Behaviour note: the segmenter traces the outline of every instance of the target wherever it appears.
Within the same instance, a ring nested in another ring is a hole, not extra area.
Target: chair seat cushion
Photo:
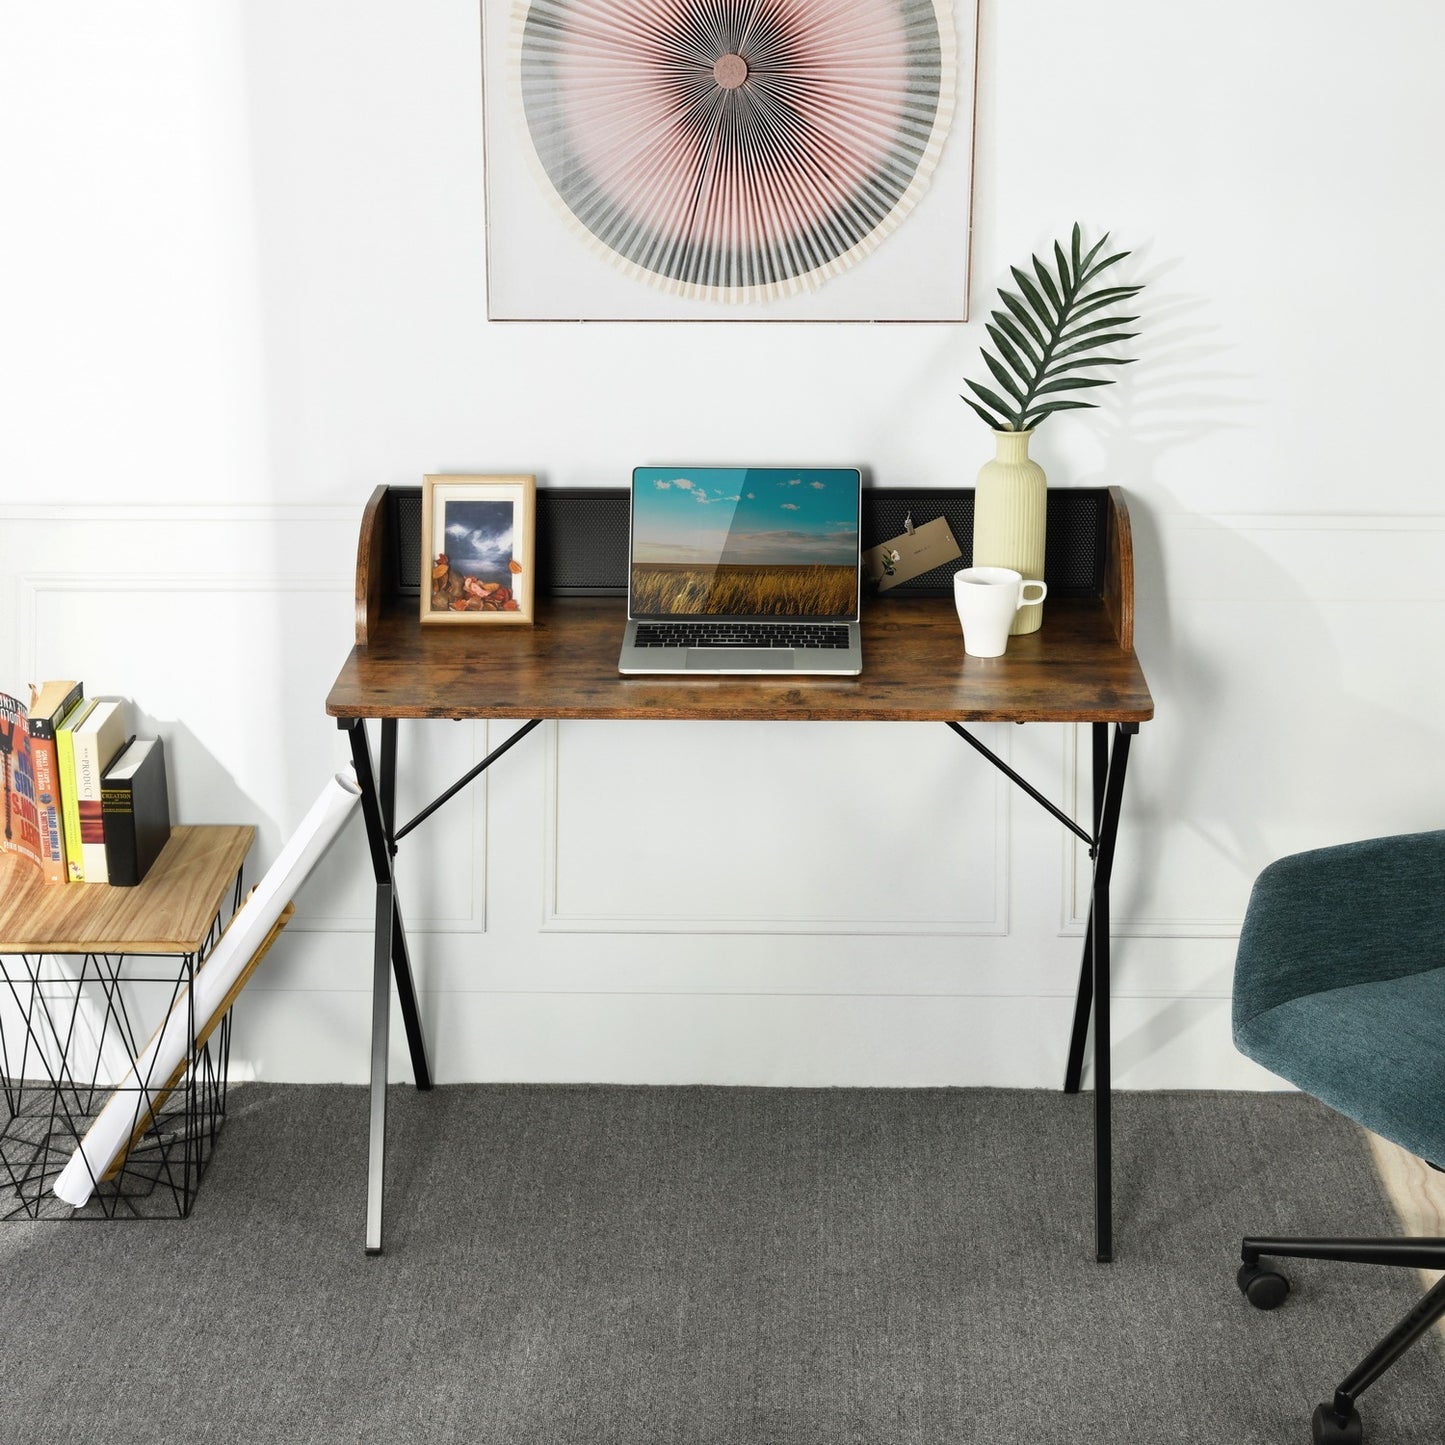
[[[1249,1019],[1236,1022],[1235,1041],[1242,1052],[1347,1116],[1429,1161],[1445,1165],[1445,966],[1401,977],[1352,984],[1287,1000]]]

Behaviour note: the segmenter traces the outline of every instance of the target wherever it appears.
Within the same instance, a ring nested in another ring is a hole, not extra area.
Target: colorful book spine
[[[56,748],[54,739],[41,739],[32,734],[31,743],[40,829],[42,874],[47,884],[66,883],[68,879],[65,857]]]
[[[81,848],[80,815],[74,780],[74,731],[95,708],[95,701],[82,701],[56,730],[57,764],[60,776],[63,834],[69,880],[73,882],[85,881],[83,853]]]
[[[41,861],[40,831],[26,710],[20,700],[0,693],[0,787],[3,791],[3,830],[0,834],[0,852],[14,852],[39,865]]]
[[[42,874],[47,885],[69,882],[65,850],[61,777],[56,736],[57,729],[82,701],[83,687],[79,682],[48,683],[33,697],[28,722],[40,836]]]

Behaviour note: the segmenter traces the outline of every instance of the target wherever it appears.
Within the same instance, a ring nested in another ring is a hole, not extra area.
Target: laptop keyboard
[[[637,647],[730,648],[779,648],[846,649],[848,645],[848,628],[845,624],[801,623],[756,624],[700,621],[696,623],[638,623],[634,640]]]

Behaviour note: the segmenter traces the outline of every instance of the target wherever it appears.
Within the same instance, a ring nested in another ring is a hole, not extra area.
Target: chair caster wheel
[[[1313,1439],[1316,1445],[1362,1445],[1363,1437],[1361,1420],[1357,1411],[1351,1408],[1346,1416],[1342,1417],[1338,1415],[1332,1405],[1320,1404],[1315,1410],[1312,1420]]]
[[[1238,1287],[1254,1307],[1263,1310],[1270,1310],[1278,1307],[1290,1293],[1289,1279],[1277,1272],[1263,1269],[1257,1264],[1245,1264],[1240,1267],[1237,1276]]]

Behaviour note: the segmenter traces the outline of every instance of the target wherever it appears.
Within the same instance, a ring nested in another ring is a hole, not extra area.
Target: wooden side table
[[[208,1039],[192,1045],[180,1075],[153,1115],[146,1111],[148,1090],[132,1078],[138,1136],[116,1169],[99,1182],[89,1205],[74,1211],[51,1194],[51,1185],[120,1079],[175,1004],[189,1005],[195,973],[242,899],[242,871],[256,832],[251,826],[174,827],[167,845],[140,885],[129,888],[90,884],[44,885],[32,870],[10,867],[0,879],[0,1076],[5,1108],[0,1135],[0,1218],[183,1217],[188,1214],[225,1112],[230,1013]],[[149,1081],[151,1093],[169,1081]]]

